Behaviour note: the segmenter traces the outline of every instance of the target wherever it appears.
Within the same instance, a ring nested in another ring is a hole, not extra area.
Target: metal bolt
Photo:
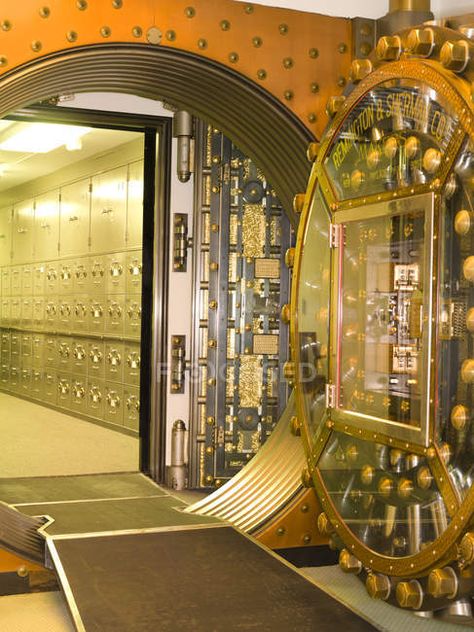
[[[293,201],[293,210],[296,214],[300,214],[302,211],[304,206],[305,198],[306,197],[305,193],[299,193],[294,196]]]
[[[286,531],[285,527],[281,526],[277,528],[276,533],[279,536],[283,536],[286,532]]]
[[[223,31],[227,31],[230,30],[231,26],[231,25],[230,21],[226,20],[222,20],[220,23],[220,26]]]
[[[231,52],[228,57],[230,62],[233,63],[237,63],[239,59],[239,57],[238,53],[234,52]]]
[[[258,36],[256,36],[252,38],[252,43],[254,47],[258,48],[262,46],[263,42],[262,38]]]
[[[380,574],[374,573],[370,573],[367,577],[366,584],[366,588],[368,593],[371,598],[376,599],[387,600],[390,595],[391,587],[390,580],[387,576]]]
[[[284,98],[289,101],[293,99],[294,98],[294,94],[292,90],[285,90],[284,94]]]
[[[332,117],[341,109],[345,101],[345,96],[336,96],[334,97],[330,97],[327,102],[326,111],[329,116]]]
[[[410,31],[406,40],[406,47],[411,54],[424,57],[429,57],[433,52],[435,45],[435,38],[433,29],[429,28],[415,28]]]
[[[440,61],[444,67],[457,73],[460,73],[464,71],[470,59],[469,43],[463,40],[459,40],[457,41],[448,41],[443,44],[440,53]]]
[[[106,38],[110,37],[111,33],[111,28],[107,26],[103,26],[100,30],[100,33],[102,37]]]
[[[362,563],[353,555],[346,549],[343,549],[340,554],[339,559],[339,564],[343,572],[353,574],[359,574],[362,569]]]
[[[347,45],[344,43],[340,43],[338,46],[338,52],[342,54],[346,53],[347,51]]]
[[[0,56],[0,67],[3,67],[7,65],[8,61],[6,57],[4,56]]]
[[[41,50],[42,46],[41,42],[37,40],[36,40],[31,43],[31,48],[34,52],[38,52]]]
[[[319,153],[320,149],[320,143],[315,142],[311,142],[308,146],[306,154],[308,162],[315,162]]]
[[[318,93],[320,88],[319,89],[319,84],[315,82],[314,82],[310,84],[310,89],[313,94]]]
[[[350,76],[352,83],[357,83],[364,79],[371,72],[373,67],[371,61],[367,59],[355,59],[351,65]]]
[[[78,36],[78,34],[74,31],[69,31],[66,35],[67,40],[70,42],[74,42],[77,40]]]
[[[189,6],[185,9],[185,13],[186,17],[191,18],[195,17],[196,13],[195,7]]]
[[[289,29],[287,24],[280,24],[279,27],[279,32],[281,35],[285,35],[287,34]]]
[[[289,69],[293,68],[294,64],[294,60],[290,57],[288,57],[283,59],[283,65],[285,69]]]
[[[319,50],[316,48],[314,47],[309,49],[309,57],[313,59],[314,59],[318,58],[319,54]]]
[[[41,8],[40,7],[39,13],[40,17],[44,18],[48,18],[49,17],[51,12],[49,7],[45,6]]]
[[[303,536],[303,540],[304,544],[309,544],[311,542],[311,538],[312,539],[310,534],[306,534]]]
[[[166,37],[168,41],[175,41],[176,39],[176,32],[173,30],[168,30],[166,33]]]
[[[249,4],[247,4],[244,10],[246,14],[252,14],[254,10],[254,9],[253,5]]]
[[[317,115],[314,113],[310,113],[308,116],[308,121],[311,123],[315,123],[317,119]]]
[[[208,45],[207,40],[203,38],[200,38],[198,41],[198,48],[202,50],[206,49]]]
[[[143,33],[143,29],[139,26],[135,26],[132,30],[132,35],[137,38],[138,38],[142,37]]]
[[[262,69],[259,69],[257,73],[257,75],[258,79],[263,80],[265,80],[267,76],[267,74],[266,70]]]
[[[0,26],[3,31],[7,31],[11,30],[12,26],[12,23],[8,20],[3,20],[0,25]]]
[[[381,60],[388,61],[392,61],[397,60],[400,56],[402,48],[401,44],[401,40],[399,36],[395,35],[396,36],[384,36],[380,38],[377,44],[376,51],[376,56]]]
[[[113,8],[118,9],[122,8],[123,4],[123,0],[113,0],[112,3]]]
[[[80,10],[85,10],[88,8],[88,4],[87,0],[77,0],[76,5],[76,7]]]
[[[434,598],[442,598],[446,597],[450,600],[456,596],[458,589],[458,578],[453,568],[448,566],[441,569],[435,569],[429,574],[428,581],[428,591]]]

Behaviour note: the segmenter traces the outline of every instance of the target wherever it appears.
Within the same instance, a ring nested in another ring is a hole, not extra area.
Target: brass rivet
[[[337,81],[337,85],[340,87],[344,87],[346,84],[346,78],[342,76],[340,76]]]
[[[76,5],[76,7],[80,10],[85,10],[88,8],[88,4],[87,0],[77,0]]]
[[[138,38],[142,37],[143,33],[143,29],[139,26],[135,26],[132,30],[132,35],[137,38]]]
[[[8,62],[7,58],[4,56],[0,56],[0,67],[6,66]]]
[[[112,3],[113,8],[118,9],[122,8],[123,6],[123,0],[113,0]]]
[[[45,6],[41,8],[40,7],[39,13],[40,17],[44,18],[48,18],[49,17],[51,12],[49,7]]]
[[[319,50],[316,48],[314,47],[309,49],[309,57],[313,59],[314,59],[318,58],[319,54]]]
[[[244,10],[246,14],[252,14],[254,10],[254,9],[253,5],[249,4],[247,4]]]
[[[257,73],[257,75],[258,79],[262,80],[266,79],[267,75],[267,72],[263,69],[259,69]]]
[[[258,48],[262,46],[263,42],[262,38],[258,36],[256,36],[252,38],[252,43],[254,47]]]
[[[315,82],[314,82],[310,84],[310,89],[313,94],[318,93],[320,88],[319,89],[319,84]]]
[[[36,40],[31,43],[31,48],[34,52],[38,52],[41,50],[42,46],[41,42],[37,40]]]
[[[166,37],[168,41],[175,41],[176,39],[176,32],[173,30],[168,30],[166,33]]]
[[[338,46],[338,52],[342,54],[347,52],[347,45],[344,43],[340,43]]]
[[[111,31],[110,27],[106,26],[102,26],[100,30],[100,33],[102,37],[106,38],[110,37],[111,33]]]
[[[185,9],[185,13],[186,17],[191,18],[195,17],[196,13],[195,7],[189,6]]]
[[[289,29],[288,25],[283,23],[279,25],[279,32],[281,35],[285,35],[288,33]]]
[[[288,57],[283,59],[283,65],[285,69],[289,69],[293,68],[294,64],[294,62],[292,58],[290,57]]]
[[[311,123],[315,123],[317,119],[317,115],[314,113],[310,113],[308,116],[308,121]]]
[[[292,90],[285,90],[284,94],[284,98],[287,100],[292,100],[294,96],[294,94]]]
[[[68,31],[66,35],[67,40],[70,42],[74,42],[77,40],[78,36],[78,34],[74,31]]]
[[[231,25],[230,21],[226,20],[222,20],[220,23],[220,26],[223,31],[227,31],[230,30],[231,26]]]
[[[239,57],[238,53],[234,52],[231,52],[228,57],[230,62],[233,63],[237,63],[239,59]]]
[[[199,49],[203,50],[207,48],[207,40],[203,38],[200,38],[197,43]]]
[[[12,26],[12,23],[8,20],[3,20],[0,25],[3,31],[7,31],[11,30]]]

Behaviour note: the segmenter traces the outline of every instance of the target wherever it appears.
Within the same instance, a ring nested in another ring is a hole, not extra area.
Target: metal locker
[[[108,299],[105,323],[105,332],[109,334],[123,335],[124,329],[124,295],[120,296],[114,296]]]
[[[44,363],[45,367],[49,369],[56,368],[57,364],[58,357],[57,348],[57,338],[53,335],[46,335],[44,342]]]
[[[60,193],[61,197],[60,204],[60,254],[62,257],[67,256],[79,256],[89,252],[90,216],[90,180],[88,178],[62,187]]]
[[[2,362],[0,373],[0,381],[2,388],[6,390],[10,390],[10,364],[8,363],[4,363]]]
[[[36,263],[33,267],[33,292],[34,296],[43,296],[45,292],[46,265],[47,264],[41,263]]]
[[[67,297],[67,296],[59,301],[58,310],[58,329],[61,331],[70,332],[72,326],[73,318],[73,306],[71,301],[72,297]]]
[[[72,339],[68,337],[59,337],[57,340],[57,358],[56,367],[63,372],[70,372],[72,364]]]
[[[105,381],[98,379],[89,376],[87,382],[87,396],[86,409],[88,414],[94,417],[101,419],[103,418],[105,397]]]
[[[73,281],[73,290],[74,294],[88,293],[89,289],[89,279],[90,275],[89,264],[89,258],[85,257],[75,261],[73,265],[74,265]]]
[[[22,266],[21,279],[21,295],[32,295],[33,291],[33,267],[30,263],[26,265]]]
[[[31,378],[31,396],[37,399],[42,399],[43,395],[43,374],[39,367],[32,369]]]
[[[95,376],[102,378],[105,376],[105,365],[104,356],[105,346],[103,342],[99,341],[94,341],[88,343],[88,361],[87,368],[88,376],[92,377]]]
[[[0,265],[8,265],[11,259],[12,241],[12,208],[8,207],[0,210]]]
[[[103,333],[105,324],[105,313],[106,309],[105,296],[101,296],[99,297],[94,297],[90,299],[89,309],[88,330],[94,333]]]
[[[32,369],[27,367],[22,367],[20,374],[20,389],[19,389],[22,393],[26,395],[31,396],[32,376]]]
[[[138,431],[139,429],[140,395],[139,387],[128,386],[124,386],[124,391],[123,395],[124,399],[124,426],[133,430]]]
[[[20,388],[20,369],[18,365],[14,365],[12,364],[10,368],[9,376],[9,380],[10,390],[14,392],[18,392]]]
[[[59,262],[59,269],[58,273],[59,283],[59,293],[64,294],[72,294],[74,290],[73,287],[73,281],[75,262],[71,260]]]
[[[37,261],[58,258],[59,234],[59,191],[55,190],[39,196],[35,199],[35,260]]]
[[[73,325],[72,330],[79,332],[88,332],[88,315],[89,299],[87,295],[77,296],[74,301],[73,312]]]
[[[73,376],[72,380],[71,393],[71,409],[82,413],[86,413],[87,401],[87,390],[86,379],[85,377]]]
[[[141,331],[141,296],[133,296],[131,297],[127,297],[125,303],[124,328],[124,334],[127,336],[139,338]]]
[[[45,301],[45,328],[51,331],[55,331],[58,326],[58,304],[56,296],[49,296]]]
[[[106,382],[105,389],[105,396],[104,419],[118,425],[123,425],[123,388],[122,384]]]
[[[33,367],[38,369],[42,369],[45,359],[45,335],[36,333],[32,337],[32,347]]]
[[[90,292],[93,294],[104,294],[106,290],[106,256],[98,256],[96,257],[90,257],[89,262],[89,273],[90,277],[89,282]]]
[[[140,367],[141,363],[140,356],[140,345],[132,343],[124,345],[124,375],[123,380],[125,384],[134,385],[139,385],[140,381]]]
[[[108,256],[106,260],[106,294],[123,294],[125,291],[126,280],[125,271],[125,253],[117,253]]]
[[[32,318],[33,326],[36,330],[40,330],[44,329],[45,319],[45,300],[41,295],[40,297],[34,297],[32,303],[33,303],[32,314]]]
[[[11,320],[11,298],[2,298],[1,305],[1,321],[2,327],[9,327]]]
[[[45,277],[45,294],[51,295],[52,294],[57,294],[59,285],[58,262],[53,261],[46,264]]]
[[[20,366],[21,348],[21,334],[17,332],[11,332],[10,342],[10,346],[11,362],[16,366]]]
[[[68,409],[71,407],[71,375],[63,373],[59,373],[57,377],[57,402],[58,406]]]
[[[21,366],[25,368],[31,368],[33,365],[33,335],[29,333],[23,333],[21,336]]]
[[[3,267],[1,272],[2,276],[2,296],[7,297],[11,296],[11,268],[8,266]]]
[[[10,275],[11,283],[10,281],[11,292],[11,296],[20,296],[22,289],[22,266],[15,266],[10,268]]]
[[[87,373],[87,343],[85,339],[72,340],[72,367],[71,369],[73,374],[86,375]]]
[[[142,250],[126,253],[125,275],[126,277],[126,294],[136,294],[141,295],[142,287]]]
[[[105,345],[105,376],[107,380],[118,382],[123,382],[124,349],[124,344],[112,342]]]
[[[10,359],[11,349],[11,335],[9,331],[2,331],[1,336],[1,349],[2,359],[8,357],[8,359]]]
[[[15,264],[29,262],[33,261],[34,233],[34,200],[28,200],[14,206],[13,211],[13,228],[12,251],[12,263]]]
[[[18,327],[21,321],[21,314],[22,302],[20,298],[16,297],[12,297],[10,300],[10,322],[11,326]]]
[[[49,404],[54,405],[57,403],[58,394],[57,383],[58,382],[56,373],[51,371],[45,371],[43,375],[43,399],[49,403]]]
[[[140,160],[129,165],[127,200],[128,198],[127,211],[127,247],[141,247],[142,242],[143,206],[143,191],[144,169],[144,161]]]
[[[123,250],[125,246],[127,191],[127,166],[123,166],[92,177],[91,226],[91,252],[95,253],[102,252]]]
[[[33,323],[33,298],[29,296],[30,297],[24,297],[21,302],[21,326],[25,328],[30,328]]]

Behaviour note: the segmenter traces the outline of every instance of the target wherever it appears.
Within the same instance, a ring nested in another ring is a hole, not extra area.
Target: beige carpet
[[[0,392],[0,443],[2,447],[2,455],[0,461],[0,477],[4,478],[85,474],[112,472],[138,471],[139,443],[137,439],[18,398]]]
[[[0,628],[2,632],[74,632],[74,627],[70,619],[65,601],[60,593],[45,593],[0,597]]]

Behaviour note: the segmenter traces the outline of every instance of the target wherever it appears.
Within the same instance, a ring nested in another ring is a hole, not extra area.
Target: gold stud
[[[445,465],[449,464],[450,461],[452,456],[452,450],[450,445],[446,442],[445,442],[440,445],[439,450],[439,451],[441,458]]]
[[[123,0],[112,0],[112,4],[113,8],[117,9],[121,9],[123,6]]]
[[[294,64],[294,60],[290,57],[288,57],[283,59],[283,65],[285,69],[289,69],[293,68]]]
[[[289,29],[288,25],[283,23],[279,25],[279,32],[281,35],[285,35],[288,33]]]
[[[441,163],[442,157],[441,152],[437,149],[432,147],[426,150],[423,156],[423,167],[427,172],[431,174],[437,171]]]
[[[315,123],[317,119],[317,117],[316,113],[312,112],[308,114],[308,122],[311,123]]]
[[[440,60],[442,65],[447,69],[457,73],[463,72],[467,66],[470,59],[469,43],[464,40],[458,40],[456,41],[448,41],[443,44],[440,53]]]
[[[350,177],[351,187],[354,191],[358,191],[364,183],[366,179],[364,172],[360,170],[357,169],[352,172]]]
[[[350,574],[359,574],[362,570],[362,563],[353,555],[346,549],[343,549],[340,554],[339,559],[339,565],[343,572]]]
[[[296,368],[294,362],[290,361],[288,361],[284,363],[283,368],[283,374],[285,379],[290,382],[293,382],[296,376]]]
[[[464,429],[466,425],[469,418],[469,411],[467,407],[461,404],[457,404],[459,405],[454,406],[451,412],[450,416],[450,420],[452,425],[456,430],[460,430]]]
[[[230,30],[231,26],[231,25],[230,21],[226,20],[222,20],[220,23],[220,27],[223,31],[227,31]]]
[[[282,307],[281,312],[281,321],[286,324],[290,323],[291,316],[291,312],[290,305],[285,303]]]
[[[468,330],[470,333],[474,333],[474,308],[471,307],[468,311],[466,317],[466,326]]]
[[[40,8],[39,13],[40,17],[44,18],[48,18],[50,15],[51,11],[49,7],[45,6],[44,6]]]
[[[474,532],[467,532],[463,537],[460,544],[460,554],[463,561],[467,564],[471,564],[474,560]]]
[[[309,56],[311,59],[315,59],[319,57],[319,50],[316,48],[314,47],[309,49]]]
[[[4,56],[0,56],[0,67],[3,67],[7,65],[8,63],[8,61],[6,57]]]
[[[366,580],[366,588],[369,595],[372,599],[388,600],[391,590],[391,586],[390,579],[385,575],[380,574],[376,573],[369,573]]]
[[[176,39],[176,32],[173,30],[170,30],[166,31],[166,39],[171,42],[175,41]]]
[[[42,43],[39,41],[38,40],[34,40],[31,44],[31,49],[35,52],[37,52],[41,51],[42,47]]]
[[[389,159],[393,159],[395,156],[398,150],[398,143],[397,139],[393,136],[389,136],[384,143],[384,152],[385,156]]]
[[[267,72],[263,69],[259,69],[257,73],[257,75],[258,79],[263,80],[265,80],[267,76]]]
[[[380,479],[378,486],[378,491],[381,496],[385,498],[388,498],[391,494],[393,490],[393,484],[392,480],[388,477],[384,477]]]
[[[12,26],[12,23],[8,20],[3,20],[0,24],[0,26],[3,31],[7,31],[11,30]]]
[[[410,159],[414,159],[419,154],[421,146],[420,141],[416,136],[409,136],[405,142],[405,152],[406,156]]]
[[[72,43],[73,42],[77,41],[78,37],[78,34],[74,31],[68,31],[66,35],[67,40]]]
[[[88,8],[88,4],[87,0],[77,0],[76,3],[76,7],[80,10],[85,10]]]
[[[463,274],[466,279],[471,282],[473,282],[474,280],[474,256],[469,256],[464,260],[463,265]]]
[[[294,264],[295,258],[295,248],[288,248],[285,254],[285,263],[288,268],[292,268]]]
[[[216,348],[217,346],[217,341],[215,339],[212,339],[208,340],[208,347],[211,348]]]
[[[212,455],[214,451],[213,447],[211,446],[207,446],[205,451],[207,455]]]
[[[344,96],[334,96],[329,98],[326,107],[326,111],[329,117],[333,117],[340,111],[344,104],[346,99]]]
[[[425,490],[430,488],[433,480],[433,477],[430,470],[427,466],[422,466],[418,471],[416,477],[417,484],[421,489]]]
[[[366,160],[368,168],[371,170],[375,170],[378,165],[379,164],[381,155],[379,150],[375,149],[373,149],[368,152]]]
[[[407,37],[406,44],[408,50],[411,54],[423,57],[429,57],[433,52],[435,45],[435,37],[433,29],[429,28],[415,28],[410,31]]]
[[[103,26],[100,30],[100,34],[103,38],[107,38],[111,36],[111,28],[107,26]]]
[[[310,89],[311,93],[315,94],[319,92],[319,84],[316,82],[314,82],[310,84]]]
[[[217,262],[211,262],[209,267],[211,271],[217,271],[219,266]]]
[[[199,49],[204,50],[207,48],[208,44],[206,39],[202,38],[200,38],[197,43]]]
[[[195,17],[196,13],[195,7],[189,6],[185,8],[185,14],[187,18],[191,18]]]
[[[428,593],[437,598],[446,598],[451,599],[456,596],[458,589],[458,579],[456,573],[453,568],[448,566],[441,569],[435,569],[430,572],[428,579]]]
[[[239,57],[238,53],[234,52],[231,52],[228,57],[230,62],[233,63],[237,63],[239,59]]]
[[[293,201],[293,211],[297,214],[298,214],[302,213],[304,205],[305,199],[305,193],[299,193],[294,196]]]
[[[253,5],[249,4],[247,4],[244,9],[245,13],[248,14],[252,14],[254,10],[254,9]]]
[[[472,215],[470,211],[463,209],[456,213],[454,220],[454,228],[456,233],[461,236],[464,236],[468,234],[472,226]]]
[[[375,468],[370,465],[366,465],[362,467],[360,476],[361,480],[362,483],[366,486],[371,484],[372,483],[375,476]]]
[[[263,42],[262,38],[258,36],[256,36],[252,38],[252,43],[254,47],[258,48],[262,46]]]
[[[398,484],[398,493],[399,497],[406,500],[412,495],[414,489],[413,482],[409,479],[401,479]]]
[[[415,580],[410,581],[405,581],[397,583],[396,593],[396,597],[399,604],[402,608],[420,609],[423,601],[423,591],[419,582]]]
[[[307,160],[310,162],[315,162],[317,159],[320,149],[320,143],[316,142],[311,142],[308,146],[306,154]]]
[[[209,303],[209,308],[212,310],[216,310],[217,308],[217,301],[215,300],[210,300]]]
[[[474,359],[467,359],[462,363],[461,368],[461,377],[462,381],[469,384],[474,382]]]
[[[384,36],[380,38],[377,44],[376,49],[376,55],[378,59],[385,61],[394,61],[399,59],[402,48],[400,36],[396,35],[394,36]]]
[[[284,93],[284,98],[289,101],[293,99],[294,98],[294,94],[292,90],[285,90]]]
[[[352,83],[357,83],[364,79],[367,75],[371,73],[373,68],[372,63],[369,59],[355,59],[351,65],[350,76]]]

